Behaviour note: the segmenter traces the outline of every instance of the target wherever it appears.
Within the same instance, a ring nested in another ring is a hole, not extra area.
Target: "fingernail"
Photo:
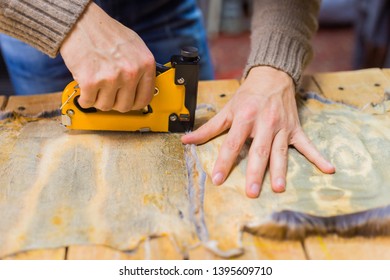
[[[328,163],[328,168],[330,169],[334,169],[335,171],[335,166],[329,162]]]
[[[277,192],[278,191],[284,191],[285,189],[285,180],[282,178],[278,178],[276,181]]]
[[[260,185],[256,183],[255,183],[250,186],[250,190],[252,194],[257,196],[260,190]]]
[[[224,177],[222,173],[220,172],[219,172],[215,174],[212,179],[213,183],[213,184],[218,185],[222,184],[223,182]]]

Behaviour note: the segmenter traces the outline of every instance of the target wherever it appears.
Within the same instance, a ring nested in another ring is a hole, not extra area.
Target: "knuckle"
[[[103,104],[99,104],[94,106],[96,107],[96,108],[102,111],[110,111],[112,108],[112,106],[110,106]]]
[[[86,81],[79,81],[80,89],[81,87],[81,92],[87,92],[92,90],[96,88],[98,84],[99,83],[92,78],[90,80]]]
[[[147,67],[155,67],[155,60],[152,54],[150,52],[149,54],[144,56],[144,65]]]
[[[143,108],[149,104],[148,100],[142,93],[140,97],[140,95],[137,95],[136,99],[133,105],[132,106],[133,109],[138,110]]]
[[[240,152],[241,147],[240,143],[237,139],[233,139],[231,138],[226,140],[226,148],[232,152],[236,154]]]
[[[119,75],[117,73],[113,72],[112,72],[109,74],[105,75],[104,79],[104,83],[113,84],[119,79]]]
[[[88,96],[84,96],[86,95],[80,97],[79,102],[80,106],[85,107],[92,107],[94,105],[95,101],[92,97]]]
[[[258,107],[252,104],[245,108],[245,110],[242,110],[239,116],[239,119],[244,123],[249,123],[254,122],[257,116],[258,112]]]
[[[148,105],[148,102],[141,101],[137,101],[132,107],[132,109],[137,110],[143,109],[144,107]]]
[[[268,148],[266,146],[262,145],[261,146],[255,147],[253,151],[253,153],[257,156],[262,159],[268,159],[270,154],[270,152]]]
[[[277,153],[285,158],[287,158],[288,152],[288,147],[277,147],[276,149]]]
[[[119,112],[124,113],[129,112],[132,108],[132,106],[130,105],[119,105],[121,106],[117,106],[113,108],[115,110]]]
[[[274,106],[271,106],[268,110],[267,114],[266,115],[266,120],[265,118],[266,123],[269,127],[273,127],[279,123],[281,119],[280,114],[280,113],[279,109]]]
[[[125,80],[133,80],[137,77],[139,70],[139,68],[132,64],[129,64],[124,67],[123,67],[122,71],[124,75]]]

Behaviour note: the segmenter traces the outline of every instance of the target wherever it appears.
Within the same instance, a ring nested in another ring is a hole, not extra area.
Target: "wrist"
[[[250,79],[250,80],[254,79],[256,80],[260,79],[262,80],[266,79],[272,81],[283,84],[288,85],[294,86],[294,81],[292,77],[287,73],[282,70],[269,66],[263,65],[259,66],[256,66],[251,68],[246,78],[246,80]]]
[[[80,31],[86,29],[88,30],[88,24],[90,20],[94,15],[96,9],[101,9],[94,2],[90,2],[86,7],[83,13],[82,13],[73,27],[64,39],[61,45],[59,50],[61,54],[68,44],[71,41],[78,40],[77,37],[78,37],[76,33],[80,33]]]

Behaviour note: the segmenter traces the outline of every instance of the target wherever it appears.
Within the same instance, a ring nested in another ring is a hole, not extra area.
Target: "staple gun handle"
[[[75,105],[81,112],[86,113],[96,113],[97,111],[98,110],[94,107],[85,108],[81,107],[78,101],[78,100],[80,96],[76,96],[74,99],[74,103]]]
[[[81,93],[77,81],[73,81],[67,85],[62,94],[61,116],[62,124],[70,129],[85,130],[137,131],[170,132],[185,132],[191,130],[194,124],[197,95],[199,64],[200,59],[196,48],[187,47],[183,49],[180,55],[173,55],[170,61],[163,65],[156,62],[156,72],[155,91],[154,96],[149,105],[142,110],[130,111],[126,113],[122,113],[114,111],[101,111],[94,107],[86,108],[82,108],[79,103],[78,99]]]
[[[169,70],[170,68],[171,70],[171,68],[164,65],[156,62],[156,76],[157,76]]]

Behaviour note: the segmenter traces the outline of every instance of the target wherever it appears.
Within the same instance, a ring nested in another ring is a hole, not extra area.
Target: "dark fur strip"
[[[0,120],[10,119],[14,119],[18,117],[24,117],[33,119],[52,118],[53,118],[61,116],[61,111],[58,109],[55,110],[47,111],[40,112],[39,114],[35,115],[22,114],[22,113],[12,111],[10,112],[0,112]]]
[[[390,205],[387,206],[349,214],[327,217],[323,217],[315,216],[303,213],[286,210],[273,213],[271,217],[271,221],[265,225],[258,228],[250,229],[246,230],[272,238],[283,239],[302,239],[310,235],[314,235],[337,234],[344,237],[361,236],[367,237],[378,236],[390,236]]]
[[[61,112],[60,109],[55,109],[57,110],[45,111],[44,111],[32,117],[41,118],[51,118],[61,116]]]
[[[9,119],[14,117],[14,112],[0,112],[0,120],[2,120]]]
[[[185,147],[185,159],[188,177],[188,192],[190,203],[190,207],[191,219],[195,225],[197,234],[200,240],[204,242],[209,239],[207,227],[204,218],[204,197],[206,176],[207,176],[201,165],[200,161],[197,155],[195,145],[191,144],[187,144]]]

